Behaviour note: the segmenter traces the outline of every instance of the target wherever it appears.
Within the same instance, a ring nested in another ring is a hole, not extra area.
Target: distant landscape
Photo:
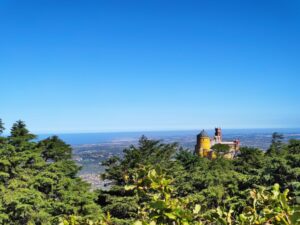
[[[183,147],[193,152],[196,141],[196,136],[199,132],[199,130],[188,130],[183,131],[167,131],[128,132],[92,133],[57,134],[59,137],[72,146],[73,150],[73,159],[83,168],[79,173],[83,179],[91,183],[96,187],[101,187],[102,183],[99,178],[100,173],[104,172],[104,168],[101,164],[101,162],[113,156],[123,157],[123,150],[131,145],[135,145],[143,134],[150,139],[154,139],[161,140],[165,143],[177,142]],[[286,142],[290,139],[296,139],[300,140],[300,128],[296,129],[223,129],[224,140],[239,139],[242,146],[255,147],[265,150],[270,146],[273,132],[278,132],[283,134]],[[49,135],[43,134],[38,136],[41,139],[48,137]],[[207,133],[212,137],[214,130],[207,130]]]

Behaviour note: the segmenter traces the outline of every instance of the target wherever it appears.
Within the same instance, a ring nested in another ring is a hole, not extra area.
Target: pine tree
[[[90,185],[80,179],[77,174],[80,168],[76,164],[71,158],[71,147],[58,138],[51,138],[40,142],[47,143],[52,143],[46,148],[50,150],[52,159],[51,163],[45,160],[43,148],[34,139],[36,136],[30,133],[24,122],[18,121],[12,126],[10,137],[1,137],[5,140],[0,142],[0,224],[7,224],[22,225],[26,224],[45,225],[59,224],[60,219],[66,217],[73,215],[79,216],[86,219],[95,219],[102,215],[100,209],[94,202],[95,195],[90,190]],[[54,156],[57,152],[58,156]]]
[[[41,148],[42,148],[42,154],[43,158],[47,161],[51,160],[54,161],[67,160],[71,159],[72,155],[72,150],[71,146],[67,144],[63,141],[57,136],[53,136],[39,142],[38,146]]]
[[[15,122],[12,127],[11,130],[11,138],[24,137],[24,140],[30,140],[35,138],[35,135],[31,134],[30,133],[25,124],[24,121],[18,120],[20,121]]]
[[[0,136],[2,134],[5,129],[4,124],[2,121],[1,117],[0,120]]]
[[[271,155],[274,154],[279,154],[280,152],[281,149],[282,151],[282,147],[284,136],[282,134],[275,132],[272,135],[272,140],[271,145],[267,152],[267,154]]]

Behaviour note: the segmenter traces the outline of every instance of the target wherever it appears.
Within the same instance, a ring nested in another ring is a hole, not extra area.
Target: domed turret
[[[210,138],[206,132],[204,131],[206,130],[202,130],[197,136],[197,143],[195,147],[195,153],[200,156],[203,157],[207,157],[209,152],[211,148],[211,143]]]
[[[198,135],[198,137],[203,138],[208,138],[206,137],[210,138],[209,137],[205,130],[202,130]]]

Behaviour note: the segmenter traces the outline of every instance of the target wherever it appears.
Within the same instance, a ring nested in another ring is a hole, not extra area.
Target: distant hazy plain
[[[55,134],[57,135],[66,142],[72,146],[106,144],[111,143],[126,142],[130,142],[135,143],[143,135],[151,139],[158,139],[163,140],[166,142],[177,142],[185,147],[186,142],[195,142],[195,136],[202,130],[184,130],[182,131],[160,131],[120,132],[98,133],[85,133]],[[226,140],[239,139],[242,145],[253,146],[259,147],[264,149],[270,144],[271,138],[273,132],[278,132],[283,134],[286,140],[294,138],[295,139],[300,139],[300,128],[286,129],[281,128],[279,129],[223,129],[223,138]],[[39,134],[37,139],[43,139],[49,136],[54,134]],[[214,134],[214,130],[207,130],[207,132],[212,138]]]

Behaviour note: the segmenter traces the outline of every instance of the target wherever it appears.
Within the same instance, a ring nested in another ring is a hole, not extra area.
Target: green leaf
[[[127,191],[130,191],[136,189],[136,186],[134,185],[127,185],[123,188]]]
[[[193,212],[194,214],[198,214],[200,212],[201,208],[202,207],[198,204],[197,204],[194,209]]]
[[[176,220],[177,217],[175,217],[177,216],[172,213],[165,213],[163,214],[169,218],[169,219]]]

